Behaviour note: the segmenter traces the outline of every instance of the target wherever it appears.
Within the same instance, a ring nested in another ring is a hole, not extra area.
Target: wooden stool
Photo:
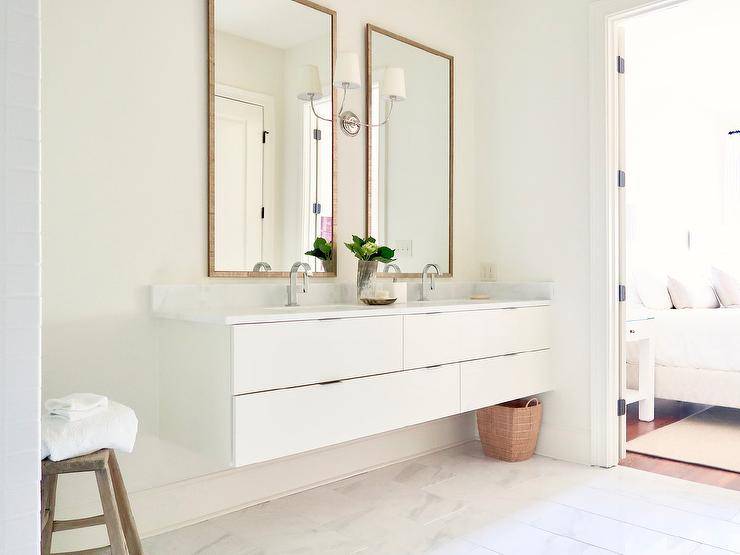
[[[110,553],[114,555],[143,555],[142,547],[118,463],[114,451],[109,449],[104,449],[94,453],[56,462],[46,459],[42,461],[41,506],[41,555],[50,555],[53,532],[69,530],[106,524],[110,545],[96,549],[74,552],[83,554]],[[57,480],[59,474],[78,472],[95,472],[103,511],[102,515],[69,520],[54,520]]]

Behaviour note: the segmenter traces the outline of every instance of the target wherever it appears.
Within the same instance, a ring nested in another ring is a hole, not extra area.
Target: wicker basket
[[[522,461],[528,459],[533,455],[537,441],[542,417],[542,405],[536,397],[528,400],[519,400],[480,409],[476,412],[478,429],[484,452],[487,456],[510,462]]]

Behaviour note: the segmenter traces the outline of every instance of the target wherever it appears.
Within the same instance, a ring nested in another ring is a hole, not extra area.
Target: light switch
[[[412,240],[396,240],[395,243],[395,247],[396,255],[399,256],[409,257],[412,256]]]

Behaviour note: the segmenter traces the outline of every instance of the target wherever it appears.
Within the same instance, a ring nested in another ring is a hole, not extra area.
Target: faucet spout
[[[425,286],[425,276],[429,276],[429,291],[435,290],[435,275],[439,276],[441,273],[440,269],[438,265],[433,263],[430,263],[425,265],[421,273],[421,296],[420,300],[424,301],[428,300],[428,295],[427,290]],[[433,274],[431,270],[435,270]]]
[[[309,279],[311,272],[310,266],[304,262],[295,262],[291,268],[290,273],[290,282],[288,290],[288,301],[287,306],[298,306],[297,295],[297,276],[299,271],[303,269],[302,292],[304,293],[308,292],[309,286]]]
[[[268,272],[272,271],[271,265],[269,263],[260,261],[255,264],[253,268],[254,273],[255,272],[264,271]]]

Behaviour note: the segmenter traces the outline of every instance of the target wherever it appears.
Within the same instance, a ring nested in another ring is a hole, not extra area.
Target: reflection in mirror
[[[332,243],[334,234],[334,124],[315,117],[304,91],[321,91],[314,102],[318,116],[330,118],[333,111],[332,71],[334,56],[335,13],[305,0],[212,0],[210,77],[211,101],[209,200],[209,276],[283,276],[295,261],[307,261],[315,272],[334,271],[332,264],[304,254],[312,249],[317,236]]]
[[[418,275],[426,263],[436,263],[444,275],[452,274],[452,197],[453,57],[369,24],[367,30],[367,86],[368,119],[373,125],[368,130],[367,175],[367,232],[380,242],[396,249],[397,263],[402,273]],[[392,107],[392,117],[383,125]]]

